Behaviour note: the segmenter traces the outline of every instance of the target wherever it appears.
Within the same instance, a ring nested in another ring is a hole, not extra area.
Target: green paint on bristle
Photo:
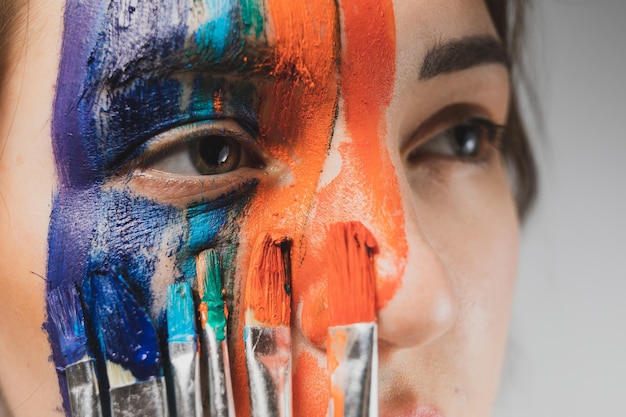
[[[259,38],[263,30],[263,14],[261,10],[263,2],[259,2],[258,0],[241,0],[240,5],[241,20],[243,28],[244,34],[248,36],[254,33],[255,38]]]
[[[167,292],[167,305],[166,309],[168,329],[168,342],[190,342],[195,340],[196,336],[193,299],[191,290],[191,286],[189,282],[181,282],[169,285]]]
[[[219,257],[216,251],[208,250],[203,254],[206,265],[206,272],[203,278],[204,282],[204,292],[202,295],[202,301],[207,305],[207,323],[214,331],[218,342],[224,341],[226,336],[225,332],[227,323],[224,308],[224,304],[222,290],[222,286]]]

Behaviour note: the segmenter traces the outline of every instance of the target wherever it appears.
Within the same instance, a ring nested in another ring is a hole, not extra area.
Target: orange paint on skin
[[[268,43],[273,50],[273,62],[261,64],[270,66],[272,75],[262,87],[266,89],[258,111],[260,131],[260,145],[283,165],[279,172],[271,171],[266,179],[260,182],[242,220],[237,265],[248,265],[251,260],[250,246],[261,233],[278,230],[286,231],[293,240],[292,257],[292,274],[300,281],[292,286],[292,301],[297,304],[308,286],[304,282],[315,282],[317,277],[301,280],[300,267],[305,250],[303,238],[307,220],[314,203],[314,197],[326,156],[333,130],[338,98],[337,74],[338,38],[338,19],[336,5],[333,0],[311,2],[307,0],[265,0],[264,7],[266,18]],[[311,378],[317,378],[324,389],[321,398],[307,391],[295,396],[294,409],[307,409],[307,415],[324,417],[328,398],[323,368],[312,361],[304,367],[310,371],[296,373],[293,378],[293,386],[296,391],[310,386]],[[249,415],[247,376],[243,349],[238,348],[233,351],[233,387],[238,415]],[[239,317],[237,330],[233,328],[237,345],[243,341],[244,303],[235,299],[233,316]],[[245,271],[238,270],[236,278],[235,294],[242,294]],[[314,405],[319,408],[315,411],[310,411]]]
[[[374,235],[378,243],[379,252],[376,258],[376,309],[383,308],[400,287],[408,256],[408,246],[404,229],[404,209],[396,171],[390,157],[387,143],[386,110],[391,101],[395,78],[395,27],[392,0],[352,0],[341,2],[343,32],[345,33],[340,73],[341,95],[344,101],[339,115],[345,122],[345,132],[337,132],[331,152],[337,152],[340,156],[341,170],[329,183],[318,190],[314,218],[310,220],[307,232],[308,246],[302,269],[310,279],[306,277],[308,291],[303,299],[303,311],[314,310],[306,304],[315,304],[327,299],[329,295],[324,288],[313,282],[329,278],[326,269],[327,252],[323,240],[326,225],[339,221],[348,221],[359,219]],[[303,317],[303,329],[310,340],[314,340],[321,333],[326,331],[325,325],[329,320],[310,321]]]
[[[309,352],[303,351],[296,357],[293,378],[295,380],[303,381],[306,380],[308,384],[294,384],[293,389],[294,415],[298,416],[303,415],[308,417],[317,416],[322,417],[326,416],[328,401],[330,396],[329,385],[327,382],[327,375],[324,368],[320,367],[318,359]]]

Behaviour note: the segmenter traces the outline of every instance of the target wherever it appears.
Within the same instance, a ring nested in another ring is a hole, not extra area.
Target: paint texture
[[[49,316],[59,340],[60,349],[64,359],[64,367],[75,363],[84,358],[87,354],[87,340],[83,312],[79,296],[74,286],[67,287],[58,287],[48,293],[47,300],[49,307]]]
[[[329,275],[328,286],[329,326],[346,325],[363,322],[374,322],[376,318],[375,301],[376,297],[375,286],[376,281],[373,258],[377,250],[377,243],[372,234],[359,222],[349,222],[330,225],[327,236],[328,264]]]
[[[179,343],[194,342],[196,338],[195,319],[193,299],[191,290],[191,286],[189,282],[172,283],[168,288],[167,303],[168,343]]]
[[[137,380],[144,380],[161,375],[161,357],[158,338],[156,332],[148,315],[128,284],[128,280],[124,271],[118,268],[107,271],[94,271],[83,283],[84,295],[86,302],[90,307],[90,314],[106,360],[119,365],[130,371]]]
[[[190,282],[195,279],[195,256],[207,247],[219,247],[226,256],[226,279],[233,279],[239,228],[236,220],[241,216],[258,183],[258,178],[235,176],[217,193],[211,177],[197,177],[194,187],[181,186],[178,180],[165,181],[155,177],[138,185],[135,176],[147,167],[137,165],[154,146],[152,138],[163,133],[200,123],[210,126],[224,119],[234,120],[244,133],[254,139],[259,136],[257,83],[249,76],[263,70],[265,48],[257,48],[257,38],[263,38],[263,9],[261,4],[251,1],[208,1],[170,1],[128,2],[66,0],[63,40],[52,126],[53,148],[60,185],[54,197],[48,239],[49,249],[47,279],[49,292],[60,286],[75,285],[90,299],[110,291],[118,301],[104,300],[101,307],[116,311],[116,315],[107,319],[99,308],[87,311],[91,334],[99,335],[86,343],[93,349],[99,376],[106,380],[105,360],[113,357],[131,367],[133,354],[127,346],[109,346],[127,342],[122,334],[99,334],[100,326],[107,324],[118,328],[124,323],[111,323],[115,319],[132,321],[136,335],[154,336],[153,345],[167,339],[167,323],[165,319],[166,287],[173,282]],[[60,366],[66,363],[55,325],[46,323],[55,363]],[[114,264],[125,271],[124,286],[114,277],[98,284],[94,273],[108,269]],[[149,368],[158,361],[151,352],[135,372],[140,378],[154,372]],[[65,409],[69,411],[64,373],[58,373]],[[137,349],[148,344],[149,340],[131,341]],[[48,313],[52,318],[54,306],[48,302]],[[223,73],[242,75],[233,77]]]
[[[217,252],[213,250],[206,250],[199,254],[196,259],[196,264],[198,280],[198,292],[201,300],[199,308],[200,316],[200,322],[203,328],[208,325],[212,328],[216,336],[217,342],[222,342],[226,337],[227,318],[225,312],[225,306],[223,300],[222,283],[219,259]]]
[[[247,325],[283,326],[290,327],[291,313],[291,292],[290,255],[291,241],[283,235],[262,234],[258,239],[253,253],[245,288],[245,304],[248,311],[253,317],[255,321]]]
[[[393,264],[392,270],[377,275],[378,307],[384,306],[398,287],[407,254],[400,197],[386,143],[385,107],[390,103],[395,69],[395,32],[391,0],[344,0],[339,7],[333,0],[158,0],[134,2],[66,0],[63,41],[52,125],[53,147],[59,182],[53,203],[49,232],[48,290],[75,285],[90,306],[86,311],[88,346],[93,352],[100,377],[106,379],[105,359],[114,358],[141,378],[157,372],[159,340],[167,340],[166,289],[172,283],[190,283],[203,277],[197,274],[197,256],[210,247],[222,255],[221,276],[212,275],[211,300],[205,299],[207,323],[223,329],[226,325],[222,297],[230,306],[231,317],[237,320],[231,340],[242,341],[246,275],[256,256],[249,250],[259,234],[286,230],[292,239],[292,298],[310,313],[301,318],[305,333],[325,336],[327,317],[324,231],[327,224],[364,217],[363,223],[376,235],[381,252],[375,262]],[[252,146],[269,156],[267,170],[253,167],[218,178],[205,175],[155,175],[149,170],[156,144],[153,138],[191,126],[218,126],[221,120],[233,121],[248,138]],[[294,376],[296,408],[306,404],[312,415],[322,416],[328,395],[326,387],[307,394],[300,390],[326,371],[306,354]],[[239,415],[249,411],[243,347],[235,347],[233,356],[233,382]],[[319,181],[329,152],[336,150],[341,154],[341,173],[326,184]],[[54,360],[59,367],[67,362],[54,325],[47,323]],[[344,118],[349,140],[332,143],[337,115]],[[280,314],[268,314],[263,320],[289,323],[290,313],[281,309]],[[119,329],[123,322],[134,334],[100,332],[103,325]],[[132,356],[149,346],[145,364],[135,366]],[[343,26],[344,45],[340,44],[340,21]],[[48,301],[48,314],[52,318],[54,306]],[[59,373],[60,387],[65,387],[64,374]],[[63,391],[67,411],[67,392]]]

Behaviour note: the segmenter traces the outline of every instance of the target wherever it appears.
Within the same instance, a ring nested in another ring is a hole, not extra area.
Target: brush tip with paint
[[[227,316],[223,300],[222,281],[219,254],[213,249],[207,249],[196,256],[196,269],[198,282],[198,294],[200,298],[198,309],[200,316],[201,332],[201,373],[203,382],[202,395],[202,402],[205,413],[215,417],[233,417],[235,413],[227,343],[226,338]]]
[[[265,232],[258,238],[253,251],[248,275],[246,280],[245,291],[246,325],[277,326],[281,325],[286,327],[290,326],[291,304],[291,291],[290,254],[291,240],[283,235],[274,235]]]
[[[287,417],[292,415],[291,384],[291,331],[290,327],[291,277],[290,256],[291,240],[284,236],[265,233],[259,237],[253,250],[250,267],[245,289],[246,323],[244,330],[244,340],[251,410],[251,416],[256,417],[273,415]]]
[[[224,340],[226,336],[227,317],[224,305],[219,255],[214,249],[209,249],[200,253],[196,258],[196,266],[198,293],[200,300],[199,311],[200,309],[200,322],[203,329],[206,326],[210,326],[217,337],[218,341]]]
[[[65,287],[58,287],[48,292],[47,299],[49,316],[58,337],[59,345],[65,364],[65,376],[67,383],[69,404],[72,416],[87,416],[98,417],[102,415],[99,386],[95,371],[94,360],[89,356],[83,311],[79,293],[74,285]]]
[[[180,282],[169,285],[167,292],[167,305],[166,309],[168,329],[168,342],[179,342],[183,343],[188,342],[195,342],[196,338],[193,297],[191,290],[191,286],[189,282]]]
[[[329,273],[328,280],[329,320],[327,357],[330,376],[330,392],[329,415],[337,417],[373,417],[378,415],[377,383],[378,374],[377,332],[375,302],[375,273],[373,256],[376,251],[376,242],[372,234],[359,222],[335,223],[329,227],[327,236]]]
[[[360,222],[346,222],[329,225],[327,236],[328,260],[328,291],[329,321],[331,326],[344,325],[363,322],[374,322],[376,318],[375,301],[376,294],[375,287],[375,273],[373,257],[377,249],[376,240],[369,230]]]
[[[87,340],[83,312],[79,296],[76,289],[73,285],[68,287],[58,287],[49,291],[47,298],[48,311],[49,317],[58,337],[59,346],[66,365],[72,364],[84,358],[87,354]]]
[[[168,342],[171,376],[170,380],[174,393],[174,402],[178,417],[195,417],[201,415],[201,406],[198,349],[195,320],[195,313],[191,286],[189,282],[179,282],[168,285],[166,311],[168,327]]]
[[[167,398],[162,376],[161,359],[158,336],[144,305],[129,285],[129,279],[124,269],[117,267],[101,271],[96,271],[88,275],[83,282],[83,291],[90,306],[91,316],[99,339],[106,364],[112,415],[145,415],[162,416],[167,415]]]

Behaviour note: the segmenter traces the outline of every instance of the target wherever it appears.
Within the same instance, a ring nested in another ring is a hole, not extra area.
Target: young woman
[[[231,362],[243,359],[243,285],[254,241],[260,233],[277,231],[292,237],[292,274],[293,395],[295,416],[325,416],[329,397],[325,362],[327,310],[324,230],[332,223],[358,221],[371,231],[379,247],[375,258],[379,361],[379,407],[381,416],[489,416],[496,390],[505,343],[517,261],[518,225],[534,194],[534,168],[517,112],[511,83],[522,4],[514,1],[294,0],[148,0],[46,0],[24,5],[18,0],[0,16],[7,48],[2,50],[0,216],[0,268],[4,290],[0,292],[0,388],[8,408],[15,416],[56,415],[68,409],[58,345],[51,336],[46,293],[71,283],[80,290],[91,274],[114,265],[128,271],[129,281],[160,333],[164,328],[165,287],[171,282],[193,280],[193,259],[202,249],[215,248],[223,253]],[[245,368],[233,366],[233,382],[238,415],[248,413]]]

